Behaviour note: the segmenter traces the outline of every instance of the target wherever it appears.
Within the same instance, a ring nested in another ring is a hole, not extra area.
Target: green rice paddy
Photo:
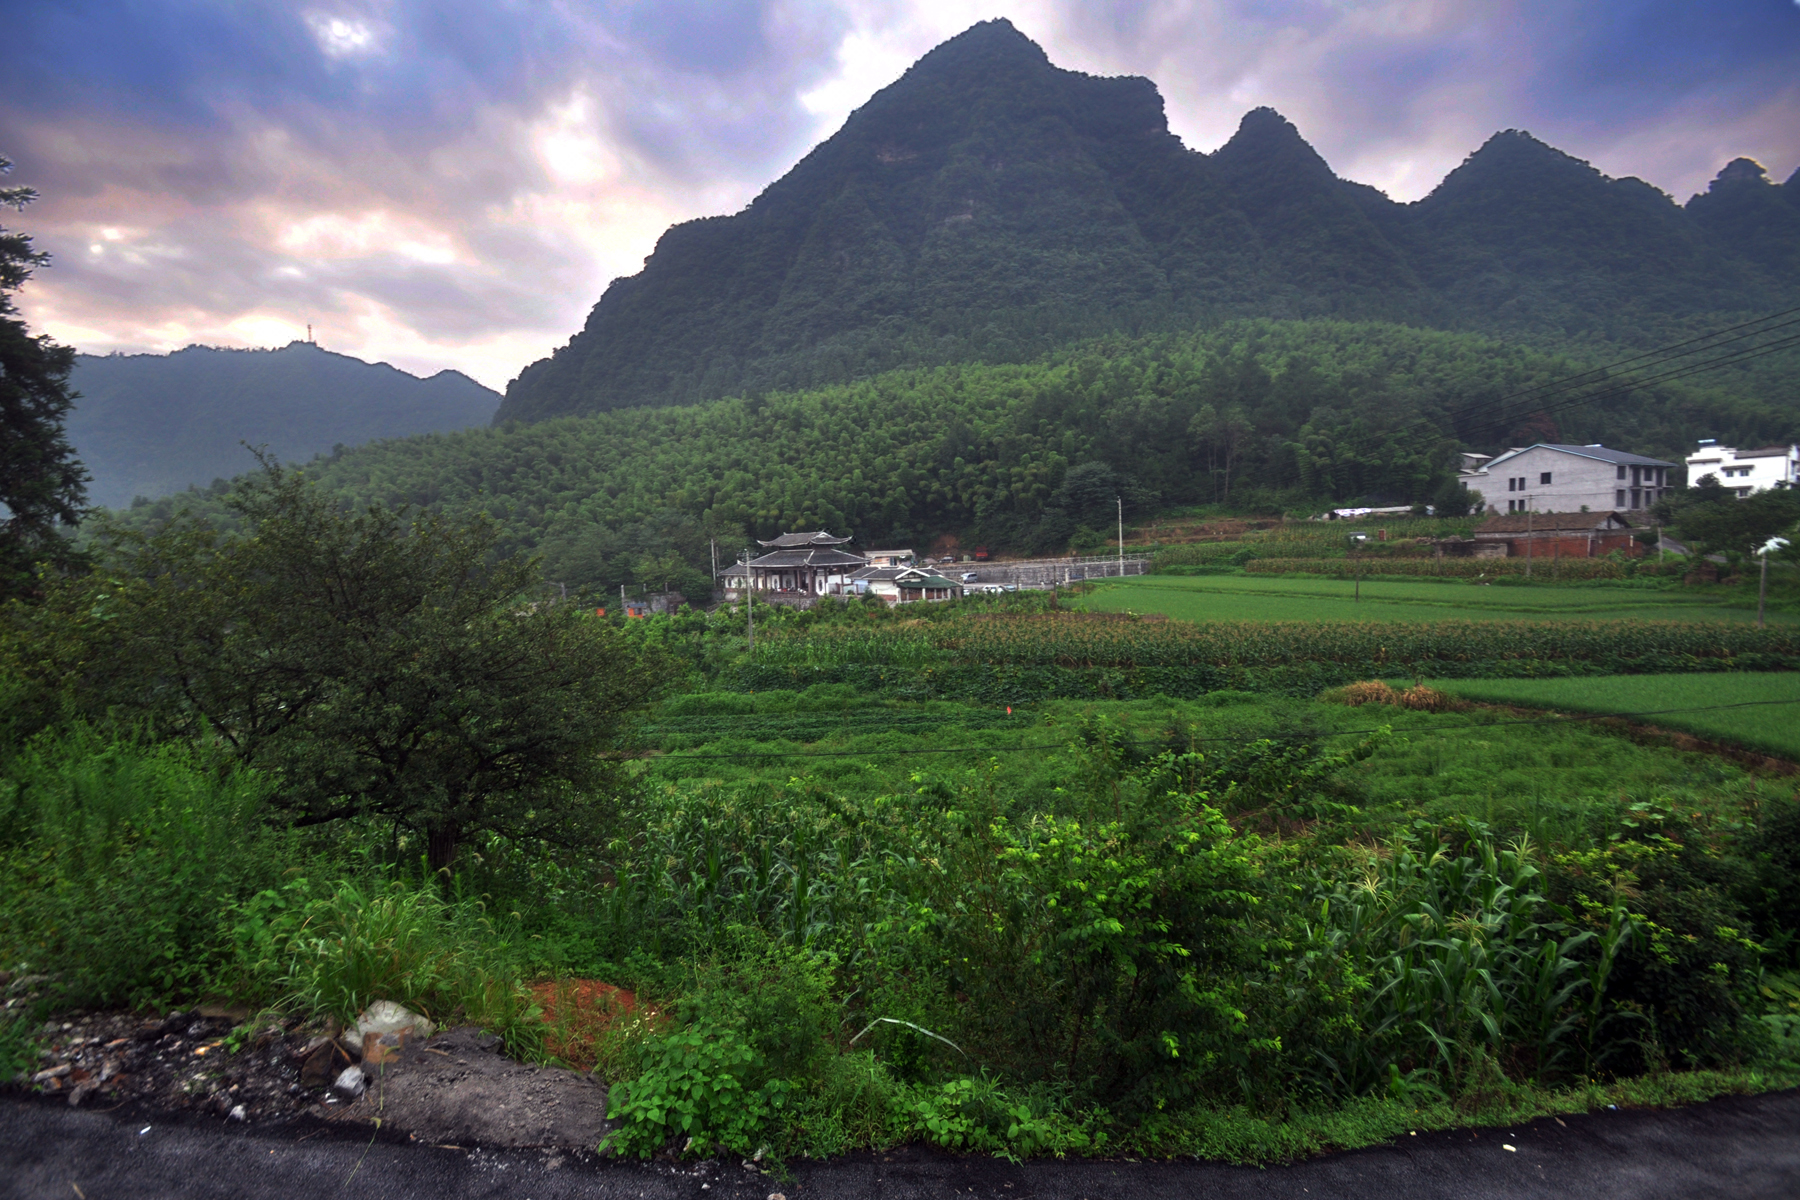
[[[1712,674],[1644,675],[1526,680],[1518,679],[1429,681],[1428,685],[1469,700],[1573,712],[1616,714],[1647,723],[1800,761],[1800,673],[1733,672]]]
[[[1359,600],[1352,580],[1217,575],[1213,576],[1146,576],[1099,583],[1077,603],[1092,611],[1154,613],[1189,621],[1430,621],[1436,619],[1479,620],[1617,620],[1622,619],[1745,622],[1755,621],[1754,596],[1747,608],[1712,595],[1660,589],[1607,586],[1474,585],[1464,581],[1362,581]],[[1788,613],[1769,613],[1769,623],[1796,624],[1800,619]]]

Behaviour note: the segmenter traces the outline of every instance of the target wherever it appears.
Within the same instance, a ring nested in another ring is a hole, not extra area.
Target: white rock
[[[332,1085],[334,1090],[351,1097],[360,1096],[365,1089],[365,1079],[363,1071],[357,1066],[348,1066],[340,1073]]]
[[[231,1109],[229,1113],[229,1120],[241,1122],[247,1119],[246,1105],[238,1104]]]
[[[433,1031],[433,1024],[426,1018],[393,1001],[375,1001],[360,1015],[353,1032],[358,1042],[368,1033],[387,1034],[410,1029],[412,1039],[428,1039]]]

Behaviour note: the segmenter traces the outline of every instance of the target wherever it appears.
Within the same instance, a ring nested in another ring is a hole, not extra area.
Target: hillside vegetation
[[[94,479],[88,490],[92,503],[119,508],[138,496],[151,498],[247,471],[254,465],[245,445],[264,446],[285,459],[304,459],[342,445],[485,424],[500,400],[498,395],[458,372],[446,370],[424,380],[385,364],[372,364],[301,341],[275,350],[241,350],[191,346],[168,355],[77,355],[70,382],[80,396],[67,422],[67,433]]]
[[[502,525],[506,546],[542,552],[548,577],[573,587],[665,581],[675,565],[692,571],[709,565],[711,537],[726,560],[754,538],[821,526],[873,543],[925,544],[944,532],[1009,551],[1063,551],[1071,544],[1102,543],[1123,495],[1128,521],[1181,504],[1304,505],[1332,498],[1427,502],[1448,482],[1461,425],[1481,422],[1496,398],[1583,369],[1587,364],[1475,336],[1379,323],[1242,321],[1206,332],[1097,340],[1023,364],[947,366],[819,389],[428,436],[356,448],[310,466],[325,487],[351,503],[408,503],[452,513],[486,512]],[[1552,432],[1563,441],[1602,441],[1677,459],[1696,433],[1752,441],[1778,436],[1792,416],[1773,403],[1671,384],[1570,408]],[[134,511],[132,520],[158,520],[176,507],[173,498]]]
[[[1495,134],[1419,203],[1398,204],[1373,188],[1338,178],[1289,121],[1267,108],[1247,113],[1236,135],[1212,155],[1189,151],[1169,130],[1157,88],[1146,78],[1098,78],[1056,68],[1036,45],[1003,20],[982,23],[933,50],[740,212],[671,227],[639,274],[613,281],[571,342],[515,379],[496,419],[529,421],[636,405],[667,404],[856,380],[888,369],[973,361],[1027,361],[1084,335],[1190,327],[1236,317],[1345,317],[1484,331],[1545,345],[1658,345],[1720,315],[1764,313],[1800,302],[1800,185],[1773,183],[1753,161],[1737,159],[1685,207],[1640,179],[1613,179],[1516,129]]]

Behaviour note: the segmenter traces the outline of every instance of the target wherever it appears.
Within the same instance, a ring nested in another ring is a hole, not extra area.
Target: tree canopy
[[[1376,322],[1239,321],[1177,335],[1096,339],[1024,364],[965,365],[889,373],[858,383],[407,439],[358,447],[312,466],[322,486],[348,502],[416,505],[454,515],[488,514],[507,550],[541,553],[549,580],[611,591],[623,583],[663,584],[669,569],[646,561],[675,553],[695,572],[709,571],[713,539],[723,563],[757,539],[789,530],[828,528],[867,547],[888,543],[926,548],[942,533],[1007,552],[1057,551],[1110,539],[1117,495],[1131,523],[1170,506],[1215,503],[1277,511],[1331,501],[1430,504],[1454,477],[1457,447],[1467,439],[1490,451],[1529,440],[1597,442],[1665,458],[1681,458],[1698,435],[1766,442],[1790,429],[1795,412],[1738,380],[1704,388],[1676,383],[1622,392],[1495,432],[1501,398],[1583,371],[1591,362],[1467,335]],[[237,519],[218,493],[160,500],[121,515],[137,527],[152,528],[184,503],[206,505],[224,523]]]
[[[392,819],[426,836],[433,868],[449,865],[459,842],[474,830],[568,841],[601,833],[610,773],[605,752],[623,737],[625,717],[658,685],[654,663],[598,622],[541,594],[539,564],[526,557],[496,553],[497,530],[485,519],[416,514],[376,504],[349,512],[300,474],[271,463],[232,494],[237,532],[186,515],[149,534],[110,526],[99,531],[99,572],[57,582],[43,605],[24,614],[14,645],[33,649],[16,668],[94,719],[125,714],[166,735],[223,742],[238,759],[276,774],[276,804],[298,825],[368,816]]]
[[[23,594],[32,588],[33,569],[40,561],[66,565],[78,559],[64,528],[76,523],[84,506],[87,475],[65,435],[64,422],[76,396],[67,384],[75,353],[44,335],[33,335],[17,311],[12,297],[50,256],[34,248],[31,236],[0,226],[0,597]],[[0,188],[0,204],[22,211],[37,195],[31,188],[13,186]],[[0,156],[0,175],[10,171],[12,162]]]

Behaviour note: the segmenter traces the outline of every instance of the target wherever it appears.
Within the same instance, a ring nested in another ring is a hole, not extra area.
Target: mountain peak
[[[1768,178],[1766,169],[1759,163],[1749,157],[1738,157],[1727,163],[1709,185],[1708,192],[1716,192],[1722,189],[1745,185],[1765,184],[1772,183]]]
[[[929,51],[907,71],[907,75],[930,75],[947,68],[952,70],[976,64],[1042,67],[1051,67],[1050,60],[1043,49],[1003,17],[977,23]]]
[[[1289,170],[1318,177],[1336,178],[1328,164],[1305,139],[1294,124],[1273,108],[1264,105],[1246,113],[1233,137],[1210,157],[1226,170],[1240,170],[1275,163]]]

